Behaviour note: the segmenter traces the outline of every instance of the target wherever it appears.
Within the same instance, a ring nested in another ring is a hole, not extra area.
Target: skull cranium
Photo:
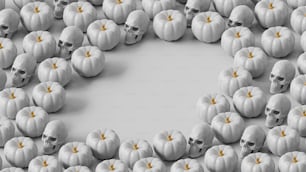
[[[58,151],[62,144],[63,145],[65,143],[68,133],[64,123],[63,122],[58,120],[54,120],[54,121],[49,122],[45,128],[45,129],[42,136],[43,148],[45,154],[52,154]]]
[[[189,151],[188,153],[190,158],[195,158],[199,157],[205,153],[208,148],[212,146],[212,144],[214,136],[213,132],[209,125],[205,123],[200,123],[196,125],[195,125],[192,130],[190,134],[188,142],[189,146]]]
[[[187,24],[189,28],[190,27],[193,19],[199,12],[207,11],[210,5],[210,0],[188,0],[185,6],[184,11],[187,20]]]
[[[291,107],[291,103],[289,99],[285,95],[281,94],[272,95],[268,102],[265,109],[266,119],[265,124],[268,128],[272,128],[276,126],[282,125],[285,119],[286,119]]]
[[[81,46],[82,46],[83,41],[84,37],[83,33],[78,27],[72,26],[71,26],[64,28],[59,38],[58,46],[59,48],[59,57],[65,58],[66,59],[70,59],[73,51]]]
[[[20,18],[18,13],[11,9],[4,9],[0,11],[0,37],[11,38],[16,31],[18,30],[18,26],[20,21]]]
[[[287,60],[281,60],[277,62],[276,62],[273,67],[270,76],[270,80],[271,84],[270,87],[270,91],[272,94],[276,93],[280,93],[284,92],[288,89],[291,82],[294,79],[295,75],[295,68],[293,64]]]
[[[57,19],[62,19],[63,17],[63,12],[66,6],[73,2],[78,1],[76,0],[53,0],[54,8],[54,17]]]
[[[260,127],[256,125],[249,125],[244,131],[240,141],[241,150],[240,154],[241,158],[242,158],[248,155],[248,154],[257,152],[263,147],[266,135],[263,129]]]
[[[12,86],[17,87],[22,87],[26,85],[30,80],[35,71],[36,65],[36,60],[31,54],[25,53],[17,56],[13,64],[11,69],[12,81]]]
[[[125,43],[128,44],[134,44],[140,41],[145,33],[147,32],[149,26],[150,20],[148,16],[144,11],[140,10],[136,10],[136,11],[131,12],[127,18],[126,23],[125,21],[124,29],[126,33],[126,38]]]
[[[228,26],[231,27],[242,26],[247,27],[251,27],[255,19],[254,13],[253,12],[248,6],[244,5],[240,5],[236,7],[232,10],[232,11],[229,18],[228,22]]]

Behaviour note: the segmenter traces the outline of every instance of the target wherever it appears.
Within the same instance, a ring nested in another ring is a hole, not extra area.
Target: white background
[[[129,46],[121,44],[111,51],[105,52],[106,60],[106,65],[102,74],[95,78],[85,79],[74,73],[71,83],[65,88],[67,92],[67,99],[64,108],[60,111],[50,115],[50,119],[60,119],[66,124],[69,131],[68,141],[85,141],[87,134],[94,129],[103,128],[114,129],[120,137],[121,141],[132,138],[145,139],[151,142],[155,134],[163,130],[174,129],[182,131],[187,138],[190,131],[195,123],[200,122],[195,110],[195,103],[201,95],[218,92],[217,78],[220,71],[233,65],[233,58],[226,54],[220,46],[220,42],[213,44],[206,44],[198,41],[194,38],[190,29],[187,30],[185,35],[181,40],[174,42],[166,42],[158,39],[154,34],[151,26],[149,32],[141,42],[135,45]],[[276,59],[269,58],[269,65],[264,76],[253,81],[253,85],[261,87],[268,95],[269,85],[269,73]],[[18,52],[22,53],[22,40],[26,32],[20,24],[19,32],[12,38],[18,48]],[[62,20],[56,20],[50,31],[57,39],[65,25]],[[296,36],[296,49],[287,59],[295,63],[298,55],[302,53],[299,43],[300,36]],[[264,115],[256,119],[245,119],[247,124],[259,124],[267,131],[264,125]],[[260,46],[260,38],[263,28],[256,27],[251,29],[256,35],[256,46]],[[25,88],[30,96],[34,85],[39,83],[36,75]],[[42,154],[40,137],[34,141],[39,145],[40,154]],[[4,159],[3,150],[1,148],[0,155],[5,162],[4,167],[9,166]],[[100,7],[98,7],[99,18],[104,18]],[[239,154],[240,149],[238,143],[233,145]],[[183,9],[183,5],[178,5],[179,10]],[[87,37],[83,45],[88,45]],[[203,163],[203,158],[199,158],[199,162]],[[277,164],[278,158],[274,157]]]

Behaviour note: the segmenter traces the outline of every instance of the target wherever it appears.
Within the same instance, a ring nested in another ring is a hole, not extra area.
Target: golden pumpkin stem
[[[251,92],[249,91],[248,90],[247,96],[248,98],[252,98],[253,96]]]
[[[305,12],[304,17],[306,17],[306,13]]]
[[[148,163],[147,165],[147,169],[152,169],[153,167],[151,163]]]
[[[224,154],[223,150],[220,150],[218,154],[219,154],[220,157],[223,157],[224,155]]]
[[[14,93],[15,92],[12,92],[9,97],[11,99],[15,99],[16,97]]]
[[[167,138],[168,141],[172,141],[173,139],[171,135],[168,135]]]
[[[19,150],[20,149],[24,148],[24,146],[22,142],[19,142],[18,145]]]
[[[306,82],[304,82],[304,86],[306,86]]]
[[[116,0],[117,5],[118,4],[122,4],[123,3],[122,0]]]
[[[77,9],[78,14],[79,13],[82,13],[83,11],[83,9],[80,5]]]
[[[255,162],[256,164],[260,164],[261,162],[260,158],[256,158]]]
[[[34,9],[34,13],[39,13],[40,11],[39,7],[35,6]]]
[[[230,123],[231,123],[230,117],[226,117],[225,119],[225,123],[229,124]]]
[[[285,131],[282,130],[281,133],[281,137],[285,137],[286,135]]]
[[[56,63],[53,63],[52,66],[53,69],[57,69],[58,67]]]
[[[298,160],[296,156],[294,156],[292,162],[294,163],[298,163]]]
[[[100,137],[101,140],[105,140],[106,139],[105,134],[101,134]]]
[[[185,164],[184,169],[185,170],[187,171],[191,169],[190,168],[189,164]]]
[[[86,51],[85,56],[86,57],[88,58],[91,57],[91,53],[88,51]]]
[[[275,37],[278,38],[282,37],[281,36],[280,32],[276,32],[276,33]]]
[[[274,9],[273,3],[269,3],[269,9]]]
[[[167,18],[168,21],[172,21],[173,19],[171,15],[170,14]]]
[[[305,116],[306,118],[306,111],[303,111],[303,116]]]
[[[36,40],[38,42],[42,42],[42,40],[41,36],[38,36]]]
[[[31,118],[35,118],[35,116],[36,116],[34,112],[31,112],[30,114]]]
[[[239,75],[238,76],[237,71],[234,71],[232,74],[232,76],[233,78],[237,78]]]
[[[236,38],[240,38],[241,37],[240,32],[237,32],[235,35]]]
[[[77,148],[78,147],[73,147],[72,152],[74,153],[78,153],[79,152]]]
[[[102,31],[106,31],[107,29],[105,25],[102,25],[101,28]]]
[[[1,42],[0,44],[0,49],[4,48],[3,47],[3,44]]]
[[[52,92],[52,89],[49,87],[51,86],[47,87],[47,92],[50,93]]]
[[[113,164],[111,166],[110,164],[109,170],[111,171],[115,171],[115,168]]]
[[[215,98],[212,98],[210,102],[212,105],[216,104],[216,102]]]
[[[45,160],[44,160],[42,165],[43,167],[47,167],[48,165],[47,161]]]
[[[137,144],[134,144],[133,146],[133,150],[138,150],[139,148]]]
[[[206,23],[211,23],[212,21],[210,17],[207,17],[206,19]]]
[[[253,53],[251,52],[248,53],[248,58],[251,59],[254,57]]]

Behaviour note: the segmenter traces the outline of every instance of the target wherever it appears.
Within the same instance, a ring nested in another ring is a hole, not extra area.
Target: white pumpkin
[[[212,121],[211,126],[215,134],[215,135],[218,139],[220,141],[223,143],[228,144],[234,143],[240,140],[241,137],[245,127],[245,123],[242,117],[238,114],[234,112],[227,112],[223,113],[219,113],[217,116],[214,117]]]
[[[222,93],[231,97],[232,97],[237,90],[243,87],[251,85],[252,79],[252,77],[250,73],[246,70],[243,68],[240,67],[236,68],[229,68],[222,71],[220,73],[218,77],[218,81],[219,89]]]
[[[206,151],[204,159],[204,163],[206,167],[209,171],[218,172],[233,172],[236,170],[238,161],[238,157],[235,151],[231,146],[225,145],[217,145],[212,147]]]
[[[166,11],[162,11],[155,16],[153,22],[153,28],[156,35],[161,39],[167,41],[175,41],[183,37],[187,27],[187,21],[185,17],[180,11],[174,10],[164,10]]]
[[[7,38],[0,38],[0,68],[5,69],[9,68],[13,63],[17,55],[17,50],[16,46],[13,41]]]
[[[306,103],[306,92],[305,94],[306,89],[305,85],[306,81],[306,75],[300,75],[296,77],[292,80],[290,87],[290,93],[293,98],[301,104],[305,105]]]
[[[247,1],[245,0],[213,0],[213,4],[215,8],[218,13],[225,17],[229,17],[231,13],[232,10],[236,7],[240,5],[247,5]]]
[[[70,167],[63,171],[66,172],[92,172],[88,167],[84,166],[72,166],[74,167]]]
[[[169,161],[173,161],[177,160],[183,156],[186,150],[187,142],[184,136],[180,131],[175,130],[172,130],[168,131],[163,131],[154,136],[153,143],[154,149],[157,155],[164,160]]]
[[[291,109],[288,115],[287,122],[289,127],[290,127],[298,131],[300,135],[300,136],[305,137],[306,135],[306,105],[301,105],[303,106],[296,106],[295,108]]]
[[[167,170],[166,166],[165,165],[161,160],[157,158],[150,157],[148,158],[144,158],[139,160],[135,163],[133,168],[133,172],[166,172]]]
[[[192,172],[204,172],[204,170],[202,166],[198,161],[194,159],[189,159],[190,158],[186,159],[183,159],[179,160],[174,163],[173,164],[171,167],[170,172],[187,172],[185,171]]]
[[[91,45],[97,46],[99,48],[103,51],[112,49],[118,45],[120,41],[120,36],[121,32],[119,26],[111,20],[103,19],[101,20],[97,20],[90,24],[87,30],[87,36],[89,41]]]
[[[303,152],[299,152],[295,151],[293,152],[289,152],[283,155],[279,160],[279,171],[282,172],[302,172],[306,171],[306,154]]]
[[[237,67],[241,67],[249,71],[253,78],[256,78],[261,76],[264,74],[266,67],[268,63],[268,59],[266,54],[265,53],[261,48],[255,47],[246,47],[248,48],[243,48],[238,51],[235,55],[234,60],[234,66]]]
[[[102,5],[103,1],[104,0],[87,0],[92,4],[96,6],[101,5]]]
[[[120,160],[112,159],[111,160],[107,160],[103,161],[97,165],[96,169],[94,170],[97,172],[110,172],[114,171],[119,172],[129,172],[129,169],[125,163]]]
[[[128,140],[124,142],[123,142],[120,147],[119,150],[119,158],[125,163],[132,169],[133,169],[134,164],[139,160],[145,158],[152,157],[153,155],[153,150],[151,146],[148,141],[144,140]]]
[[[306,32],[306,16],[305,18],[306,10],[306,6],[301,6],[301,7],[298,8],[293,11],[291,15],[290,22],[293,30],[299,34],[302,34],[305,30]],[[304,4],[306,5],[306,3]]]
[[[272,27],[264,31],[261,38],[261,43],[263,48],[268,55],[271,56],[278,58],[284,57],[291,53],[293,51],[295,42],[295,38],[291,30],[290,31],[287,27],[275,26],[277,27]]]
[[[226,22],[225,21],[221,16],[221,15],[216,12],[213,12],[209,11],[207,12],[203,12],[198,14],[193,18],[191,27],[193,35],[200,41],[207,43],[212,43],[217,41],[220,40],[222,35],[225,30],[226,26]]]
[[[236,52],[243,48],[247,47],[254,46],[255,42],[255,37],[253,33],[246,27],[239,26],[235,27],[232,27],[223,32],[221,39],[221,46],[227,54],[233,56],[237,53]]]
[[[37,62],[40,62],[48,58],[49,58],[53,57],[56,51],[56,41],[55,39],[50,32],[46,31],[33,31],[25,36],[23,40],[23,48],[26,53],[30,53],[36,58]]]
[[[89,133],[86,139],[86,144],[91,148],[93,153],[96,158],[102,160],[106,159],[110,159],[114,157],[118,150],[120,145],[120,141],[119,137],[116,132],[110,129],[98,129],[94,131]]]
[[[29,165],[28,171],[35,172],[61,172],[62,170],[62,168],[60,164],[57,159],[53,156],[50,156],[45,155],[41,156],[37,156],[36,158],[32,159]]]
[[[290,128],[290,127],[283,125],[281,126],[277,126],[269,130],[266,139],[267,146],[272,153],[277,156],[280,156],[288,152],[295,151],[298,149],[299,145],[299,136],[296,130]]]
[[[293,8],[298,8],[299,7],[306,6],[306,1],[302,0],[287,0],[288,5]]]
[[[53,11],[50,6],[46,3],[37,1],[38,2],[33,2],[29,3],[22,7],[21,11],[20,12],[21,20],[26,30],[29,31],[48,30],[53,24],[54,17],[53,16]]]
[[[104,0],[102,7],[103,10],[106,17],[111,20],[118,24],[123,24],[126,20],[130,12],[136,10],[136,1],[134,0]]]
[[[38,70],[37,75],[38,73],[38,78],[41,82],[45,82],[49,81],[56,82],[60,83],[62,86],[66,86],[70,81],[72,78],[72,69],[70,65],[66,60],[62,58],[54,57],[55,58],[50,58],[45,60],[38,66]]]
[[[257,152],[259,153],[254,153],[250,154],[244,158],[243,159],[241,163],[241,172],[274,172],[275,170],[275,164],[273,160],[269,154],[263,153]]]
[[[243,116],[248,118],[252,118],[260,116],[264,111],[267,102],[266,93],[265,93],[258,87],[250,86],[248,87],[244,87],[236,91],[233,97],[233,101],[235,109]]]
[[[4,149],[4,154],[6,158],[7,161],[11,164],[16,167],[24,168],[28,167],[29,164],[32,159],[36,157],[38,153],[38,149],[36,145],[32,139],[25,137],[16,137],[14,138],[13,138],[6,143]]]
[[[209,94],[207,95],[202,97],[198,99],[196,106],[197,107],[197,111],[199,115],[201,120],[210,124],[212,120],[217,114],[222,112],[226,112],[230,111],[230,104],[229,102],[224,95],[216,94]]]
[[[8,167],[10,168],[5,168],[0,171],[2,172],[25,172],[23,169],[14,167]]]
[[[85,143],[79,142],[69,142],[71,143],[67,143],[60,148],[58,156],[59,161],[63,164],[64,167],[68,167],[80,165],[89,167],[92,164],[93,158],[91,150]]]
[[[75,26],[79,28],[84,32],[86,32],[87,29],[90,23],[91,23],[97,19],[97,12],[95,8],[88,2],[81,1],[79,2],[73,2],[66,6],[63,13],[63,21],[65,22],[66,26]]]
[[[301,36],[300,40],[300,44],[301,46],[305,53],[306,51],[306,32],[305,30]]]
[[[153,19],[155,15],[162,11],[166,10],[175,9],[176,9],[176,0],[142,0],[142,6],[144,10],[148,15],[150,19]]]
[[[257,19],[261,26],[265,28],[268,28],[276,26],[281,26],[285,24],[287,20],[289,13],[289,8],[286,2],[281,0],[263,0],[265,1],[260,1],[256,4],[255,9],[255,13],[257,17]]]
[[[21,109],[27,106],[29,106],[30,102],[30,100],[28,96],[24,90],[20,88],[6,88],[0,92],[0,114],[5,116],[9,118],[10,119],[15,119],[17,112]]]
[[[300,74],[306,74],[306,53],[301,54],[298,58],[297,63],[297,68]]]
[[[6,72],[1,69],[0,70],[0,91],[4,89],[6,84],[7,80]]]
[[[101,73],[104,67],[105,63],[105,57],[102,51],[98,48],[94,46],[86,46],[78,48],[74,51],[71,57],[71,62],[74,69],[79,74],[84,77],[92,77],[96,76]]]
[[[40,107],[32,106],[28,107],[26,107],[22,109],[19,111],[18,112],[16,116],[16,123],[17,127],[25,136],[32,137],[37,137],[41,136],[49,120],[49,119],[48,115],[46,111]]]
[[[4,118],[5,119],[0,119],[0,146],[1,148],[4,147],[5,143],[9,140],[15,136],[15,127],[13,123],[9,120]]]
[[[41,107],[49,113],[54,112],[56,112],[62,108],[65,102],[66,96],[66,94],[64,88],[59,84],[55,82],[44,82],[37,85],[33,88],[32,96],[34,104]]]

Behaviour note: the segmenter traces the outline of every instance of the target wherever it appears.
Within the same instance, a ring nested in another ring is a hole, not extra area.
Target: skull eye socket
[[[241,139],[240,142],[243,143],[246,141],[243,139]]]
[[[277,80],[282,81],[284,80],[284,78],[279,76],[278,75]]]
[[[248,146],[254,146],[255,144],[256,143],[250,142],[248,142]]]
[[[194,13],[198,13],[200,11],[197,9],[192,9],[191,11]]]
[[[68,2],[64,1],[62,1],[61,4],[66,6],[67,4],[68,6]]]
[[[21,74],[25,74],[26,72],[22,70],[19,70],[18,73]]]
[[[14,67],[12,67],[12,71],[16,71],[16,68]]]
[[[125,28],[129,28],[129,25],[127,24],[124,25]]]
[[[2,25],[1,28],[5,30],[9,28],[8,26],[4,25]]]
[[[134,31],[138,31],[138,27],[132,27],[133,32]]]
[[[43,140],[44,139],[47,137],[44,133],[42,136]]]
[[[61,40],[59,40],[58,44],[59,46],[63,45],[63,41]]]
[[[74,45],[71,43],[67,42],[64,44],[68,47],[72,47]]]
[[[279,111],[273,110],[273,114],[278,115],[281,113]]]
[[[270,77],[273,78],[276,76],[273,74],[271,74]]]
[[[50,137],[50,141],[54,142],[55,140],[56,142],[56,138],[52,137]]]
[[[236,22],[235,25],[238,26],[242,26],[242,23],[238,22]]]
[[[194,141],[192,140],[194,139],[190,138],[189,137],[188,144],[190,144]]]
[[[269,109],[267,106],[266,111],[270,111],[270,107]]]
[[[185,10],[189,10],[189,7],[187,6],[185,6]]]
[[[198,140],[197,139],[196,144],[203,144],[203,141]]]

